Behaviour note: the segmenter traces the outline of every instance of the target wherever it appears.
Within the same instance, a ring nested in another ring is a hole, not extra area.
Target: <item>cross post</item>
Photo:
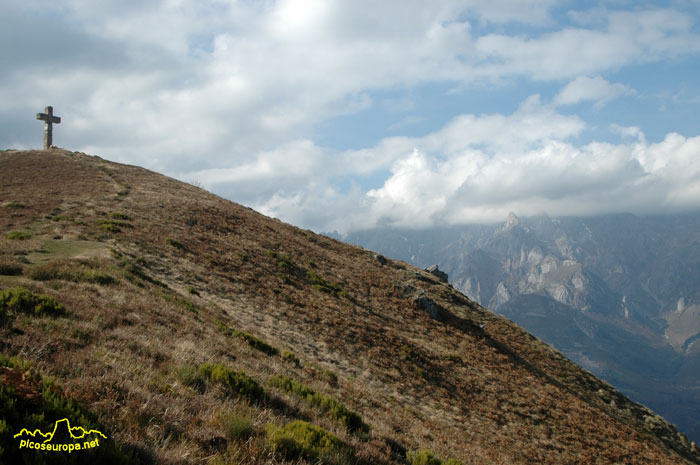
[[[49,150],[52,145],[52,124],[58,124],[61,122],[61,118],[53,115],[53,107],[48,105],[45,109],[45,113],[37,113],[36,119],[44,121],[44,150]]]

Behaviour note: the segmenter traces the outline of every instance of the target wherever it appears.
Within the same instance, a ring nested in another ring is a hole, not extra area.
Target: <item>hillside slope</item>
[[[631,401],[512,323],[483,309],[425,271],[285,224],[191,186],[140,168],[108,162],[96,157],[56,149],[51,151],[0,152],[0,293],[0,353],[0,381],[15,410],[33,412],[50,400],[37,377],[51,377],[64,395],[78,403],[132,463],[283,463],[321,459],[331,463],[407,463],[407,455],[417,464],[431,455],[468,464],[552,463],[628,463],[669,464],[700,463],[697,449],[661,418]],[[17,451],[11,435],[20,431],[7,415],[8,428],[0,428],[0,461],[29,460],[38,452]],[[64,311],[13,305],[22,288],[32,295],[54,298]],[[296,433],[312,430],[299,420],[321,427],[315,436]],[[313,443],[326,430],[335,438]]]
[[[449,275],[451,284],[470,298],[511,320],[558,349],[569,358],[608,382],[634,400],[650,407],[696,441],[700,441],[700,290],[700,211],[680,214],[638,217],[630,214],[615,214],[585,218],[568,217],[550,218],[545,214],[523,219],[511,214],[505,223],[488,225],[467,225],[421,230],[375,229],[347,234],[345,240],[422,267],[437,263]]]

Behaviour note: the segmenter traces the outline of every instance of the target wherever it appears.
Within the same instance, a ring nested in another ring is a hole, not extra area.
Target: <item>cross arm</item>
[[[61,122],[61,118],[51,115],[49,115],[45,113],[37,113],[36,115],[36,119],[38,120],[42,120],[48,122],[59,124]]]

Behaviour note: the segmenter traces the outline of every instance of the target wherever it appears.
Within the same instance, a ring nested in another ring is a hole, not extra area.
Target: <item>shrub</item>
[[[59,303],[54,298],[47,296],[34,294],[26,288],[20,287],[9,289],[4,291],[0,291],[0,323],[6,319],[12,319],[15,314],[23,313],[36,316],[43,315],[57,316],[65,313],[65,307]]]
[[[244,373],[231,369],[220,364],[207,364],[200,365],[199,369],[200,373],[211,381],[222,385],[230,394],[243,396],[253,400],[263,400],[265,397],[265,392],[261,386],[254,380]]]
[[[462,463],[454,458],[450,458],[444,461],[434,456],[434,454],[430,450],[422,449],[418,451],[408,451],[406,454],[408,460],[411,465],[462,465]]]
[[[131,224],[121,221],[98,219],[97,223],[100,227],[102,229],[112,232],[121,232],[122,228],[134,228]]]
[[[0,275],[11,276],[16,276],[22,274],[22,266],[17,264],[4,262],[0,262]]]
[[[112,276],[105,273],[94,271],[88,271],[90,272],[85,272],[78,275],[78,281],[83,281],[103,285],[109,285],[117,283],[117,280]]]
[[[231,333],[235,336],[247,341],[249,345],[255,349],[260,351],[268,355],[273,356],[279,354],[279,350],[273,346],[264,341],[259,339],[251,334],[241,331],[236,330]]]
[[[443,359],[448,360],[454,362],[461,362],[461,358],[459,355],[451,353],[447,353],[449,354],[443,354],[442,357]]]
[[[301,367],[301,363],[299,358],[293,353],[288,351],[283,351],[281,355],[282,359],[285,361],[293,364],[297,367]]]
[[[12,231],[7,234],[8,239],[13,240],[26,240],[30,238],[31,234],[25,232],[19,231]]]
[[[289,460],[293,460],[302,457],[314,462],[318,461],[339,464],[352,462],[352,453],[345,443],[336,436],[322,428],[301,420],[297,420],[279,428],[268,424],[267,435],[268,443],[273,452],[280,455]]]
[[[269,383],[274,386],[279,387],[289,393],[293,393],[304,400],[309,404],[319,409],[333,418],[348,429],[348,431],[359,433],[366,436],[369,432],[369,426],[363,422],[360,415],[348,409],[345,405],[333,398],[327,395],[317,393],[307,386],[287,376],[278,375],[270,378]]]
[[[20,209],[25,208],[25,205],[21,203],[16,201],[13,201],[6,204],[5,205],[6,208]]]
[[[234,330],[230,328],[222,322],[218,322],[217,325],[218,329],[228,336],[233,336],[238,337],[246,341],[252,347],[271,356],[278,355],[279,353],[279,349],[258,338],[251,334],[238,330]]]
[[[130,220],[130,217],[126,214],[119,212],[111,212],[109,215],[111,218],[121,220]]]
[[[6,377],[0,385],[0,411],[3,417],[0,421],[0,442],[4,447],[1,458],[4,464],[29,463],[40,465],[59,463],[72,464],[84,462],[106,464],[125,464],[134,462],[122,452],[112,439],[100,443],[100,446],[89,451],[89,455],[64,454],[59,458],[54,454],[38,453],[32,450],[20,450],[12,436],[23,428],[30,430],[51,431],[56,421],[67,417],[73,427],[81,426],[87,430],[96,429],[102,432],[107,431],[98,424],[96,415],[65,395],[62,389],[52,381],[27,371],[30,365],[19,358],[8,358],[0,354],[0,366],[6,367],[13,372],[13,376]],[[18,395],[12,379],[22,379],[23,395]],[[27,386],[31,386],[31,401],[27,396]]]
[[[121,228],[116,224],[112,222],[106,221],[102,221],[104,222],[98,222],[99,225],[101,229],[105,230],[110,232],[117,233],[121,232]]]

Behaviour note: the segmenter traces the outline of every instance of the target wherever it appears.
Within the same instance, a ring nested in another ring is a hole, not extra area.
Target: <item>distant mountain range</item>
[[[421,267],[437,264],[447,273],[453,286],[491,310],[507,317],[560,350],[569,358],[612,384],[633,399],[645,404],[673,422],[696,441],[700,440],[700,213],[678,215],[638,217],[627,213],[589,218],[539,216],[521,219],[512,213],[504,224],[464,226],[423,230],[377,229],[351,233],[342,239]]]

